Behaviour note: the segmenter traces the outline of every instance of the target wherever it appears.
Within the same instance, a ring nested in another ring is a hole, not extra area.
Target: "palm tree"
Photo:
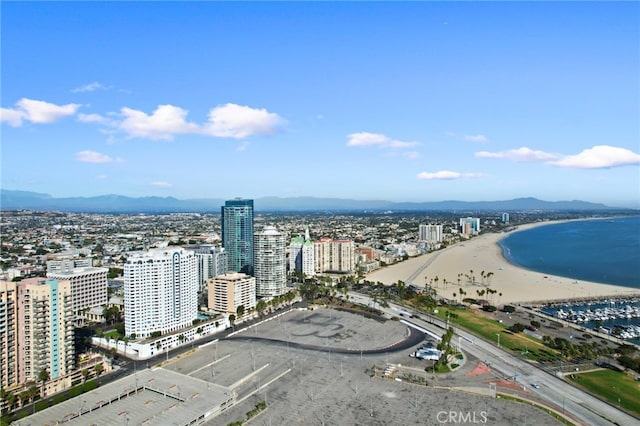
[[[44,386],[46,381],[48,381],[50,376],[49,375],[48,371],[46,369],[42,369],[38,374],[38,380],[42,382],[42,396],[44,396],[45,395],[44,390]]]
[[[33,402],[37,396],[38,396],[39,392],[36,386],[32,384],[27,390],[27,396],[30,402]],[[32,407],[33,411],[31,412],[35,413],[35,404],[33,404]]]
[[[9,412],[12,411],[13,407],[14,406],[16,401],[18,398],[15,393],[10,392],[6,395],[5,399],[7,402],[7,409]]]
[[[242,317],[243,316],[245,312],[245,308],[244,305],[239,305],[236,310],[236,313],[238,317]]]
[[[262,317],[267,307],[267,305],[265,301],[261,299],[261,300],[258,301],[256,305],[256,310],[257,310],[260,317]]]

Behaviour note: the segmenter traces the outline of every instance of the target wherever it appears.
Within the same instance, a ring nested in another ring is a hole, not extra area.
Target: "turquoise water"
[[[513,233],[500,241],[504,256],[513,264],[539,272],[581,280],[611,284],[635,288],[640,288],[640,216],[622,218],[574,221],[537,227],[529,230]]]

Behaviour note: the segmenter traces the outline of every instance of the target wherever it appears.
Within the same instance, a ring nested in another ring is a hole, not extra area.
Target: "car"
[[[537,389],[541,388],[540,387],[537,383],[532,383],[531,386]]]

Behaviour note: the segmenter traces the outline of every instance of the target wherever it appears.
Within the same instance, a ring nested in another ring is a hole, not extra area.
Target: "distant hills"
[[[392,211],[520,211],[619,210],[602,204],[575,200],[551,202],[532,198],[518,198],[513,200],[472,202],[458,201],[416,202],[393,202],[381,200],[359,200],[332,198],[298,197],[283,198],[277,197],[262,197],[254,200],[255,210],[265,212],[321,212],[334,211],[339,212]],[[219,213],[226,199],[187,199],[183,200],[172,197],[129,197],[118,195],[108,195],[88,197],[55,198],[48,194],[23,191],[0,189],[0,210],[25,210],[100,213]]]

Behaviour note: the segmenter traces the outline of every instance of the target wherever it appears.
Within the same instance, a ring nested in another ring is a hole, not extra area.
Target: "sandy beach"
[[[510,234],[496,233],[477,236],[444,249],[413,258],[381,269],[368,274],[366,278],[370,281],[392,284],[400,280],[420,286],[431,285],[442,297],[460,300],[460,288],[467,294],[462,297],[490,299],[497,305],[508,303],[522,303],[555,300],[562,300],[604,296],[619,297],[636,295],[640,296],[640,289],[583,281],[531,271],[511,264],[503,256],[498,241]],[[513,233],[558,222],[559,221],[520,225]],[[480,297],[477,293],[488,288],[497,292],[492,295]],[[473,284],[469,278],[472,274],[475,278]],[[486,273],[484,279],[480,276],[482,272]],[[493,273],[488,278],[487,273]]]

